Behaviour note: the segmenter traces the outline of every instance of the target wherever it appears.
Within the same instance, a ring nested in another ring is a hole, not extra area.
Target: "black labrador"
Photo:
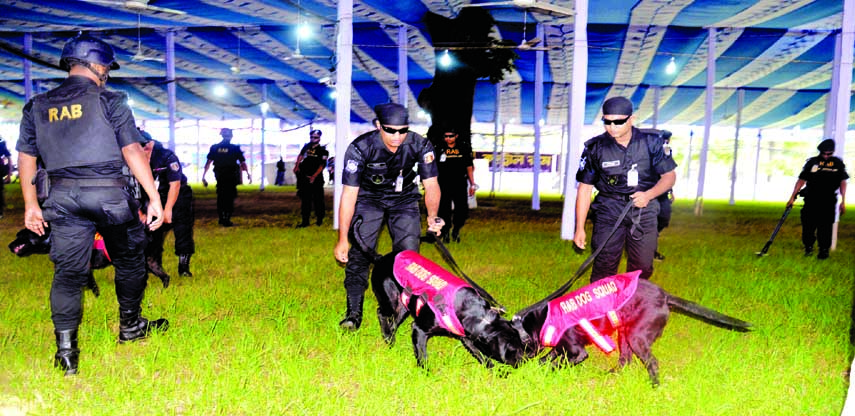
[[[608,282],[606,278],[563,296],[545,299],[521,311],[513,318],[514,324],[527,347],[530,358],[552,345],[552,350],[542,358],[542,362],[549,362],[557,368],[565,364],[575,365],[584,361],[589,356],[585,348],[593,339],[603,342],[596,334],[618,333],[618,347],[620,352],[617,370],[627,365],[635,354],[647,368],[652,385],[656,387],[659,383],[659,364],[651,349],[653,343],[662,335],[671,310],[718,327],[740,332],[752,331],[752,324],[726,315],[673,295],[646,279],[638,279],[634,293],[625,297],[622,304],[615,309],[616,317],[602,316],[572,326],[560,334],[543,330],[547,320],[557,315],[574,312],[583,304],[621,290]],[[583,327],[589,324],[594,328],[593,337]]]
[[[8,246],[11,252],[20,257],[26,257],[35,254],[49,254],[51,249],[50,228],[46,227],[44,235],[40,236],[31,230],[25,228],[18,231],[16,237]],[[90,262],[90,271],[86,287],[90,289],[96,297],[101,293],[95,280],[91,270],[106,268],[112,264],[105,250],[98,248],[97,244],[93,247]],[[146,270],[161,279],[164,288],[168,288],[170,277],[162,268],[163,267],[155,262],[146,262]]]
[[[409,316],[413,316],[412,339],[415,356],[419,367],[426,368],[427,342],[431,337],[440,336],[458,339],[477,361],[488,368],[494,367],[492,360],[511,365],[519,364],[525,357],[523,344],[517,331],[509,320],[505,319],[470,285],[413,251],[394,252],[381,256],[372,248],[368,247],[351,233],[351,241],[363,252],[373,259],[374,268],[371,277],[371,285],[378,302],[377,314],[384,339],[390,346],[394,344],[397,328]],[[400,283],[396,275],[404,276],[405,285]],[[455,286],[456,290],[442,291]],[[358,219],[353,227],[360,225]]]

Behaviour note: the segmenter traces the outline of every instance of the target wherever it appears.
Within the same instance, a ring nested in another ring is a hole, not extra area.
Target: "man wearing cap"
[[[181,163],[173,151],[162,146],[160,142],[153,140],[149,133],[142,131],[140,132],[147,141],[143,148],[148,157],[150,168],[158,186],[158,190],[161,200],[165,202],[163,208],[164,226],[151,233],[151,240],[146,248],[146,261],[150,269],[161,266],[165,233],[172,229],[175,237],[174,251],[178,259],[178,274],[183,277],[192,277],[190,266],[191,257],[195,252],[193,233],[195,219],[193,194],[186,177],[183,173]],[[163,273],[163,283],[165,289],[169,283],[169,276]]]
[[[119,343],[145,338],[155,329],[166,330],[169,322],[163,319],[150,321],[141,316],[141,303],[147,282],[144,254],[146,240],[144,226],[138,214],[139,203],[129,185],[128,170],[140,184],[150,200],[147,211],[147,221],[151,230],[159,228],[163,220],[162,205],[141,144],[142,140],[125,94],[104,89],[109,71],[119,69],[112,47],[103,41],[84,34],[71,39],[61,51],[60,66],[69,75],[58,87],[32,98],[23,108],[19,139],[16,146],[25,208],[25,227],[42,236],[49,225],[51,232],[51,259],[55,265],[50,297],[51,317],[54,324],[57,348],[53,364],[67,375],[77,374],[80,351],[78,347],[78,327],[83,319],[82,288],[87,285],[91,252],[96,231],[101,234],[114,266],[116,293],[119,306]],[[39,158],[50,179],[49,191],[34,184]],[[41,205],[39,199],[47,193],[47,197]]]
[[[237,186],[240,181],[241,171],[246,172],[249,183],[252,182],[251,175],[247,168],[243,152],[238,145],[230,144],[233,137],[232,129],[224,128],[220,132],[222,141],[210,147],[202,177],[203,185],[207,187],[208,183],[205,177],[211,165],[214,165],[214,173],[217,183],[216,189],[217,197],[217,208],[220,226],[229,227],[234,225],[231,220],[234,210],[234,204],[237,194]]]
[[[343,186],[339,214],[339,238],[334,250],[335,260],[346,264],[344,285],[347,295],[347,309],[345,317],[339,324],[343,329],[354,331],[361,326],[364,293],[368,286],[368,273],[371,260],[356,247],[349,248],[348,233],[354,219],[361,218],[362,224],[354,230],[369,247],[375,248],[383,224],[387,223],[393,250],[419,250],[421,219],[419,208],[420,192],[415,180],[417,174],[425,188],[428,230],[440,234],[444,222],[437,217],[440,194],[433,146],[427,139],[409,130],[408,113],[406,108],[398,104],[390,103],[375,106],[375,130],[359,136],[348,146],[343,163],[341,182]]]
[[[441,197],[438,214],[444,220],[446,225],[442,231],[442,241],[447,243],[451,241],[460,242],[460,232],[469,215],[468,197],[474,196],[477,187],[474,180],[474,167],[471,147],[461,141],[455,127],[450,126],[443,128],[444,145],[437,147],[438,182],[441,190]]]
[[[652,275],[654,254],[657,246],[657,216],[660,208],[657,198],[673,187],[676,177],[674,170],[677,164],[663,150],[662,141],[657,135],[644,133],[633,126],[634,119],[632,102],[623,97],[613,97],[604,102],[602,119],[606,132],[586,142],[576,177],[579,182],[576,203],[576,222],[574,243],[583,250],[586,245],[585,223],[590,209],[593,215],[592,250],[603,247],[593,264],[591,282],[616,274],[624,248],[627,253],[627,271],[642,270],[641,277],[647,279]],[[605,241],[624,208],[631,200],[632,208],[621,222],[612,237]],[[592,204],[591,197],[594,186],[599,191]]]
[[[309,227],[313,204],[316,217],[316,225],[321,226],[325,215],[324,184],[323,173],[329,154],[325,146],[320,145],[322,133],[318,128],[310,131],[310,140],[301,150],[295,163],[294,172],[297,178],[297,185],[298,195],[301,200],[301,208],[302,222],[297,228]]]
[[[808,159],[799,176],[787,205],[792,207],[797,196],[801,194],[804,198],[804,204],[800,214],[802,225],[802,238],[805,256],[812,256],[814,242],[818,242],[818,250],[817,259],[828,259],[831,245],[833,224],[835,220],[835,209],[837,202],[837,195],[838,188],[841,196],[839,211],[842,216],[845,212],[845,198],[848,175],[842,160],[834,156],[835,142],[831,139],[825,139],[818,145],[819,155]]]

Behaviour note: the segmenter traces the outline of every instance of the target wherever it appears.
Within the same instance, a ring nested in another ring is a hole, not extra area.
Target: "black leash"
[[[447,248],[436,235],[435,233],[428,231],[429,234],[433,236],[436,246],[442,257],[452,268],[455,273],[464,279],[467,283],[471,285],[476,292],[483,298],[495,309],[501,314],[506,313],[506,308],[498,302],[488,293],[464,273],[455,260]]]
[[[622,212],[608,234],[606,239],[582,264],[572,278],[567,281],[564,285],[543,299],[517,313],[520,316],[533,309],[539,305],[553,300],[561,296],[569,290],[583,274],[613,235],[622,222],[633,205],[633,199],[627,202]]]

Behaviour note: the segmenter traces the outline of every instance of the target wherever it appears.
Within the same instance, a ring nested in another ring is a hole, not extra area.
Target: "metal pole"
[[[349,228],[349,224],[339,224],[338,219],[342,190],[342,169],[345,162],[345,153],[350,141],[349,136],[351,105],[351,98],[353,31],[353,0],[339,0],[337,9],[338,17],[338,35],[336,43],[336,52],[338,59],[336,67],[336,145],[335,149],[336,157],[335,170],[333,228],[338,230],[341,225]]]
[[[741,116],[744,100],[744,90],[739,89],[737,93],[737,112],[735,126],[735,133],[734,144],[733,161],[731,175],[731,185],[729,205],[735,205],[735,190],[737,179],[737,165],[739,142],[739,136],[741,125]]]
[[[532,210],[540,210],[539,179],[540,167],[541,121],[543,114],[543,107],[544,81],[543,77],[544,67],[544,51],[536,50],[534,97],[534,151],[532,164],[533,174]],[[544,39],[544,31],[543,24],[537,24],[536,35],[538,39]]]
[[[704,135],[700,154],[699,167],[698,185],[695,204],[695,215],[700,216],[703,212],[703,198],[707,157],[709,140],[711,132],[711,125],[714,107],[715,59],[715,28],[710,27],[708,30],[708,37],[707,42],[708,50],[706,76],[705,114],[704,131]]]
[[[169,132],[168,147],[174,151],[176,148],[175,138],[176,106],[176,92],[175,69],[175,55],[174,40],[175,32],[170,30],[166,34],[166,71],[167,81],[168,103],[168,114]]]

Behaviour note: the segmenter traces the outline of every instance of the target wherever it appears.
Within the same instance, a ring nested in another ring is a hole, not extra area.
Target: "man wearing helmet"
[[[67,375],[77,374],[79,354],[77,336],[82,317],[82,288],[86,285],[93,238],[96,231],[102,235],[115,269],[115,283],[120,316],[119,343],[145,338],[153,329],[166,330],[169,322],[163,319],[150,321],[141,316],[141,304],[147,281],[144,254],[146,235],[138,214],[139,204],[129,184],[128,170],[141,185],[150,200],[147,211],[148,227],[153,230],[161,226],[163,214],[161,202],[141,144],[143,140],[138,131],[125,94],[106,90],[104,86],[110,70],[119,68],[112,48],[104,42],[87,35],[79,35],[68,42],[61,53],[60,66],[69,73],[67,79],[58,87],[34,97],[23,108],[19,139],[16,146],[25,208],[25,227],[41,236],[50,226],[52,243],[50,257],[55,265],[50,301],[57,346],[53,364]],[[50,188],[42,205],[34,181],[39,160],[50,178]]]

